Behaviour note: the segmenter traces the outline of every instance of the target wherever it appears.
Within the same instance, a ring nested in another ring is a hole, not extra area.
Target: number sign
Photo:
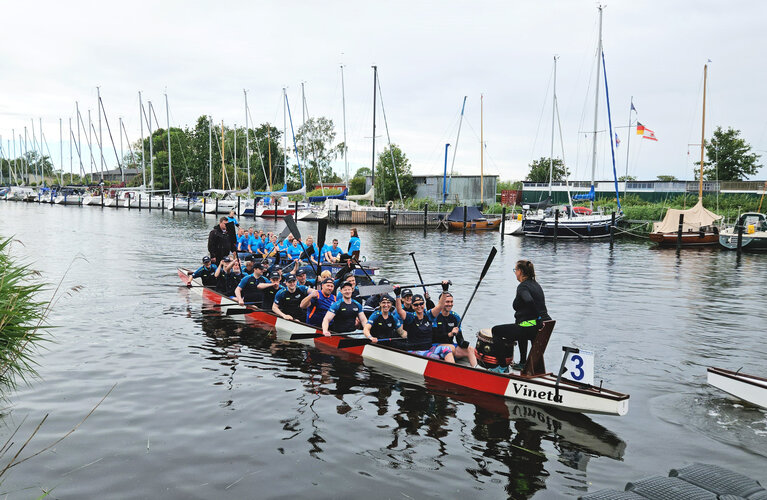
[[[593,385],[594,381],[593,375],[594,367],[594,356],[593,352],[581,349],[579,353],[570,353],[565,364],[566,371],[561,376],[579,383]]]

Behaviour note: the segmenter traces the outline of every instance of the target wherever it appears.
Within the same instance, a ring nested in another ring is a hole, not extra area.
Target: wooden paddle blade
[[[480,276],[480,281],[484,278],[490,267],[497,252],[497,249],[493,246],[484,266],[484,267]]]
[[[297,333],[291,335],[290,340],[294,340],[309,339],[321,337],[324,335],[321,333]]]
[[[292,234],[296,238],[300,240],[301,239],[301,235],[293,218],[291,215],[286,215],[283,219]]]
[[[226,229],[228,238],[231,245],[235,248],[237,248],[237,237],[236,232],[235,225],[233,221],[226,222]]]
[[[318,221],[318,229],[317,246],[321,253],[324,246],[326,238],[327,226],[328,222],[327,219],[322,219]]]
[[[355,347],[366,345],[372,343],[372,341],[366,338],[360,339],[348,339],[340,339],[337,347],[340,349]]]

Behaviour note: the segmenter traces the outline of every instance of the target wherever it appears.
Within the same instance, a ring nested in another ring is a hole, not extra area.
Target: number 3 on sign
[[[566,371],[562,374],[563,378],[569,379],[579,383],[593,385],[594,355],[592,351],[586,351],[581,349],[579,353],[571,353],[567,359],[565,365]]]

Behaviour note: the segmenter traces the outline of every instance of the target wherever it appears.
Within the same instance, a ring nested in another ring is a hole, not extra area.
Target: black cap
[[[296,281],[297,280],[296,276],[292,274],[288,274],[286,277],[286,282]]]
[[[425,300],[423,296],[419,294],[417,294],[413,296],[413,303],[420,301],[425,303]]]
[[[390,284],[390,282],[389,280],[385,278],[381,278],[378,283],[378,285],[389,284]]]
[[[334,282],[335,281],[331,278],[326,278],[320,283],[323,285],[327,283],[329,283],[333,284]]]
[[[406,296],[412,296],[413,294],[412,290],[408,289],[403,289],[405,290],[402,290],[401,294],[403,297]]]
[[[380,296],[380,298],[379,303],[384,301],[388,301],[393,303],[394,301],[390,295],[388,294],[384,294]]]
[[[202,262],[204,263],[208,263],[211,262],[211,258],[209,256],[205,256],[202,258]]]
[[[296,275],[306,275],[307,273],[306,269],[304,268],[299,268],[296,273]]]
[[[231,259],[228,257],[224,257],[222,260],[222,262],[231,262]]]
[[[278,279],[281,277],[279,273],[275,271],[273,271],[269,274],[269,278],[272,279]]]
[[[353,286],[350,282],[346,281],[340,285],[339,289],[342,289],[348,286],[349,287],[353,287]]]

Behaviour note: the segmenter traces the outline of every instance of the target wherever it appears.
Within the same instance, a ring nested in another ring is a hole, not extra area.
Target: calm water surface
[[[491,246],[498,245],[498,255],[463,324],[472,339],[477,329],[512,320],[513,264],[519,257],[533,259],[556,326],[546,358],[550,369],[559,365],[562,344],[595,351],[597,381],[632,396],[627,417],[587,416],[552,411],[433,384],[389,368],[361,365],[300,345],[276,342],[271,331],[251,328],[225,318],[202,316],[200,298],[177,286],[176,266],[196,266],[204,252],[213,216],[0,202],[0,234],[20,240],[14,249],[55,285],[66,274],[51,318],[53,338],[37,356],[40,378],[9,396],[2,414],[0,437],[4,442],[18,425],[24,439],[47,413],[48,419],[27,449],[31,453],[53,442],[79,423],[113,386],[111,394],[75,432],[52,449],[10,470],[0,488],[3,498],[33,498],[52,488],[51,498],[360,498],[426,498],[430,497],[541,498],[573,497],[607,487],[622,489],[626,481],[657,474],[693,461],[720,464],[767,482],[767,413],[739,404],[705,384],[707,365],[765,375],[767,308],[767,256],[742,255],[710,249],[677,252],[653,249],[641,241],[619,241],[612,250],[607,243],[548,243],[508,237],[501,247],[497,233],[470,236],[360,227],[364,256],[385,264],[386,276],[398,281],[418,281],[406,252],[415,251],[425,281],[453,280],[457,311],[461,314]],[[348,227],[330,227],[327,235],[348,242]],[[279,225],[259,219],[254,225],[269,231]],[[70,295],[65,291],[78,284],[85,288]],[[315,232],[311,224],[304,224],[301,232]]]

